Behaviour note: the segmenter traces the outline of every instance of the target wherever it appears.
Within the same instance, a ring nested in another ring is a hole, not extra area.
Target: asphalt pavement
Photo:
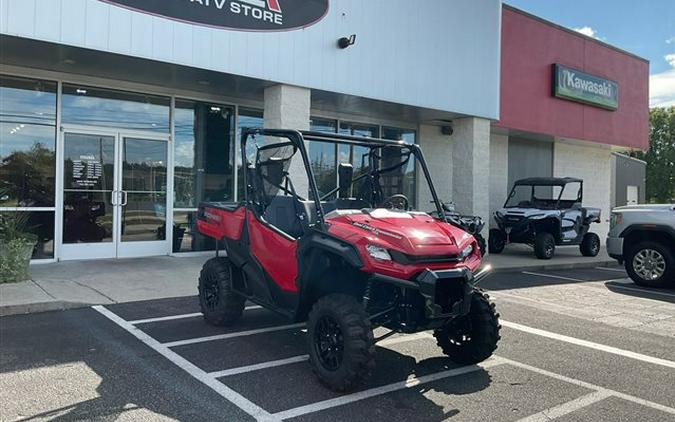
[[[503,273],[493,274],[482,284],[497,303],[502,325],[502,339],[494,357],[476,366],[461,367],[444,358],[430,334],[396,335],[378,343],[376,371],[368,384],[356,392],[340,395],[325,389],[315,378],[307,361],[304,328],[255,305],[249,305],[240,323],[226,328],[208,326],[200,316],[195,296],[100,306],[92,308],[0,318],[0,421],[31,420],[133,420],[230,421],[265,420],[340,421],[521,421],[675,421],[675,360],[675,290],[642,289],[630,283],[619,266],[570,270]]]

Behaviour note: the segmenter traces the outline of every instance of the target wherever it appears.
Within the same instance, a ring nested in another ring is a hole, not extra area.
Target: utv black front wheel
[[[307,334],[310,360],[314,371],[322,383],[331,389],[340,392],[351,390],[364,382],[370,375],[374,366],[374,355],[375,351],[373,334],[369,318],[362,304],[358,303],[353,297],[340,294],[332,294],[320,298],[313,306],[308,319],[308,330]]]
[[[541,232],[536,234],[534,245],[535,256],[539,259],[547,260],[552,258],[554,254],[555,250],[555,240],[552,234],[545,232]]]
[[[233,291],[233,280],[236,270],[227,258],[219,257],[211,259],[205,263],[201,271],[199,279],[199,298],[200,308],[205,320],[210,324],[220,326],[232,324],[241,317],[245,306],[245,298]]]
[[[580,250],[583,256],[589,257],[593,257],[597,256],[600,250],[600,239],[598,235],[594,233],[586,233],[584,236],[580,245]]]
[[[506,243],[506,238],[504,234],[501,230],[495,229],[491,229],[489,232],[488,249],[489,253],[494,254],[500,254],[504,250]]]
[[[479,290],[475,290],[472,296],[470,311],[468,315],[456,319],[443,328],[435,330],[434,335],[438,345],[451,360],[457,363],[466,365],[478,363],[490,357],[497,348],[497,344],[500,339],[500,333],[499,315],[496,311],[495,304],[490,301],[488,295]]]

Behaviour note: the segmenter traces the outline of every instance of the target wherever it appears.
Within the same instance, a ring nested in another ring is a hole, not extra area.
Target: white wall
[[[424,125],[420,125],[419,130],[418,143],[422,150],[439,198],[442,202],[448,202],[452,201],[452,186],[453,182],[452,175],[453,170],[452,154],[453,146],[450,135],[442,135],[440,126]],[[418,168],[417,177],[418,206],[420,210],[427,211],[435,210],[435,207],[431,204],[432,198],[428,185],[421,168]]]
[[[584,191],[583,206],[594,207],[602,209],[601,223],[592,225],[591,230],[599,235],[602,243],[604,244],[609,228],[608,220],[610,213],[611,175],[611,152],[609,148],[584,145],[556,139],[554,146],[554,177],[576,177],[584,180]]]
[[[503,207],[510,187],[508,184],[508,146],[509,140],[507,135],[491,134],[490,139],[490,184],[489,186],[490,204],[489,227],[497,226],[492,217],[495,211]]]
[[[320,22],[303,30],[269,33],[234,31],[191,25],[124,9],[96,0],[0,0],[0,33],[111,52],[306,87],[493,119],[498,119],[501,0],[331,0],[329,14]],[[357,44],[343,51],[336,47],[337,38],[357,33]]]

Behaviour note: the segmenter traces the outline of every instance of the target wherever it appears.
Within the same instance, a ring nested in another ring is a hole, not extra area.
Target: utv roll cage
[[[308,154],[305,141],[314,141],[365,147],[372,150],[381,147],[393,147],[406,150],[417,160],[427,182],[437,211],[436,217],[447,223],[442,202],[439,199],[421,149],[417,144],[410,144],[400,141],[323,132],[252,128],[243,128],[241,134],[241,149],[243,166],[247,171],[243,171],[244,193],[245,202],[250,204],[251,200],[248,189],[250,176],[248,171],[250,163],[246,152],[247,143],[250,137],[261,136],[287,139],[288,141],[282,141],[259,147],[258,152],[268,148],[277,148],[291,145],[294,149],[292,156],[299,151],[302,158],[304,168],[308,178],[310,199],[315,203],[316,215],[316,224],[321,227],[325,227],[325,215],[322,200],[335,194],[340,190],[340,186],[323,195],[319,194],[318,187]],[[371,177],[398,167],[401,163],[391,167],[379,168],[375,163],[374,158],[371,153],[369,159],[370,163],[366,172],[354,178],[353,182],[367,177]],[[288,187],[276,186],[282,190],[297,197],[299,197],[292,186]]]
[[[579,183],[579,189],[577,197],[574,201],[565,201],[568,202],[577,202],[581,203],[583,196],[583,179],[568,177],[561,178],[549,177],[533,177],[515,181],[513,186],[508,196],[504,205],[504,208],[513,208],[518,206],[509,206],[509,202],[514,196],[518,186],[531,186],[530,198],[531,206],[537,201],[551,202],[555,201],[555,209],[559,209],[562,196],[565,191],[565,185],[572,183]],[[535,197],[535,186],[549,187],[553,187],[557,186],[562,188],[556,199],[543,199]]]

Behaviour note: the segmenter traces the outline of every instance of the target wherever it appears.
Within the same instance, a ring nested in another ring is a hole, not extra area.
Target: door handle
[[[128,193],[125,191],[121,191],[119,192],[123,194],[123,203],[120,205],[123,206],[123,207],[127,205],[128,199]]]
[[[112,192],[111,190],[111,197],[110,199],[111,205],[115,206],[118,205],[116,201],[117,196],[118,192],[118,191],[113,190]]]

